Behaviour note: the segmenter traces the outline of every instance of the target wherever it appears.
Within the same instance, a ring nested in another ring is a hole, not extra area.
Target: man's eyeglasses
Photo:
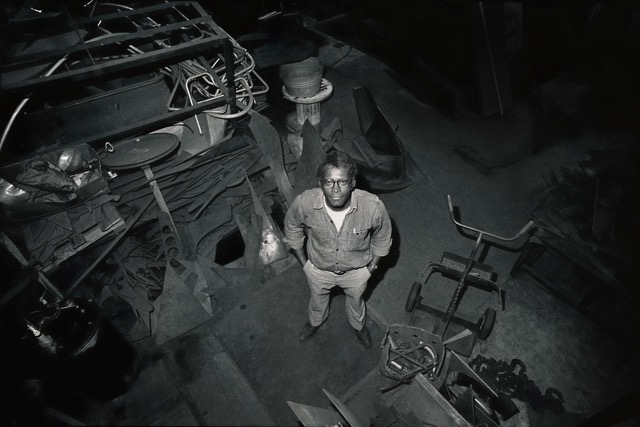
[[[339,180],[335,181],[330,179],[326,179],[324,180],[320,180],[320,182],[323,188],[330,189],[335,187],[333,186],[337,183],[340,188],[347,188],[351,184],[352,180]]]

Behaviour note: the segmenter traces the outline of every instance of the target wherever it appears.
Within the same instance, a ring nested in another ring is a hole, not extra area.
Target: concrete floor
[[[399,137],[414,163],[407,169],[413,184],[404,190],[380,194],[395,224],[394,250],[373,279],[368,300],[369,318],[382,332],[391,324],[408,322],[404,306],[413,281],[420,277],[428,261],[439,261],[443,251],[468,256],[475,241],[459,232],[449,217],[446,195],[450,195],[464,222],[502,236],[514,235],[529,219],[530,211],[545,192],[548,172],[572,167],[588,157],[589,150],[603,148],[616,141],[617,136],[584,130],[578,137],[561,137],[548,130],[535,103],[520,99],[502,116],[482,118],[471,112],[456,122],[420,100],[382,62],[327,36],[328,43],[321,47],[319,57],[327,64],[338,62],[324,73],[334,88],[333,96],[322,104],[323,124],[339,116],[346,136],[360,133],[351,88],[366,85],[389,122],[396,125]],[[90,403],[77,418],[90,425],[297,425],[297,420],[281,401],[275,408],[272,398],[278,391],[280,377],[304,364],[308,370],[307,388],[316,386],[319,395],[327,383],[315,373],[321,370],[306,360],[314,339],[285,349],[298,357],[278,359],[277,353],[256,349],[256,361],[269,371],[245,373],[220,335],[229,336],[229,330],[220,331],[221,326],[234,327],[228,316],[209,321],[158,348],[152,339],[136,342],[144,364],[139,379],[127,393],[106,404]],[[491,246],[484,254],[484,263],[492,266],[505,293],[505,310],[501,311],[495,294],[469,289],[458,311],[474,321],[490,306],[498,311],[495,327],[488,339],[477,343],[472,353],[507,361],[517,358],[524,362],[528,376],[543,391],[551,387],[562,391],[566,412],[588,416],[637,388],[640,368],[631,340],[618,338],[611,330],[591,321],[574,308],[544,291],[529,275],[508,278],[524,241],[517,241],[507,249]],[[379,386],[389,381],[378,373],[376,364],[381,334],[374,335],[374,345],[363,358],[363,350],[338,322],[328,322],[323,332],[329,338],[321,346],[349,346],[353,360],[374,360],[361,378],[342,382],[340,390],[326,389],[341,399],[366,423],[377,416],[372,402],[380,397]],[[286,333],[295,335],[304,322],[306,297],[302,295],[286,321],[270,324],[276,317],[266,309],[252,322],[269,326],[273,339],[260,342],[260,346],[279,347],[278,337]],[[535,147],[534,153],[511,164],[490,169],[480,167],[453,150],[460,145],[492,156],[507,155],[524,147]],[[446,308],[454,285],[444,285],[422,290],[432,306]],[[301,278],[297,264],[265,284],[261,289]],[[293,388],[282,394],[289,401],[330,408],[329,398],[306,402]],[[510,421],[510,425],[532,425],[526,404],[517,401],[522,413]],[[242,303],[250,307],[265,294],[257,292]],[[335,297],[331,319],[338,317],[343,305]],[[238,340],[242,340],[246,325],[236,324]],[[276,354],[274,360],[259,360],[261,356]],[[229,309],[230,314],[240,312],[240,305]],[[273,394],[265,396],[271,379]]]

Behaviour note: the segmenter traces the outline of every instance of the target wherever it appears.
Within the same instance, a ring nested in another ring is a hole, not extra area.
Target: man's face
[[[342,169],[336,168],[331,168],[326,171],[320,182],[320,186],[325,196],[326,202],[331,208],[338,210],[342,209],[349,205],[351,194],[355,186],[355,179],[349,176],[348,172]],[[329,180],[333,181],[333,186],[325,187],[324,183]],[[340,186],[340,182],[347,183],[349,184],[344,188]]]

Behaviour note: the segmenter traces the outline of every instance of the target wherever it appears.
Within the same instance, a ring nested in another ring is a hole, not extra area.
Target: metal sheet
[[[327,391],[328,390],[323,389],[323,391],[329,398],[334,405],[349,424],[352,427],[365,427],[366,424],[345,404],[340,400]]]
[[[332,410],[310,406],[289,401],[287,401],[288,404],[302,424],[304,426],[323,426],[339,425],[344,421],[339,414]]]

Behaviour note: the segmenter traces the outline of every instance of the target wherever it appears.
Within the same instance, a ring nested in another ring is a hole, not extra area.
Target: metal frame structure
[[[255,63],[246,50],[217,25],[198,2],[178,1],[137,8],[126,5],[103,2],[88,2],[92,5],[81,11],[81,16],[72,16],[63,5],[64,13],[22,14],[9,22],[6,29],[4,56],[0,69],[2,93],[18,100],[25,96],[5,129],[3,144],[11,124],[30,98],[40,97],[45,100],[49,91],[60,91],[61,87],[89,86],[113,79],[124,78],[151,72],[160,72],[172,79],[174,87],[180,85],[189,90],[187,102],[177,108],[178,102],[172,99],[160,103],[169,106],[165,113],[151,115],[106,131],[101,130],[72,143],[96,146],[105,142],[118,140],[155,130],[167,124],[179,122],[204,111],[225,118],[238,116],[250,108],[255,92],[265,93],[268,88],[262,79],[254,90],[252,78],[258,75],[253,71]],[[204,84],[185,86],[185,72],[190,67],[207,76]],[[197,92],[204,95],[195,103],[192,95]],[[50,43],[36,43],[49,37]],[[239,109],[236,101],[245,99]]]

